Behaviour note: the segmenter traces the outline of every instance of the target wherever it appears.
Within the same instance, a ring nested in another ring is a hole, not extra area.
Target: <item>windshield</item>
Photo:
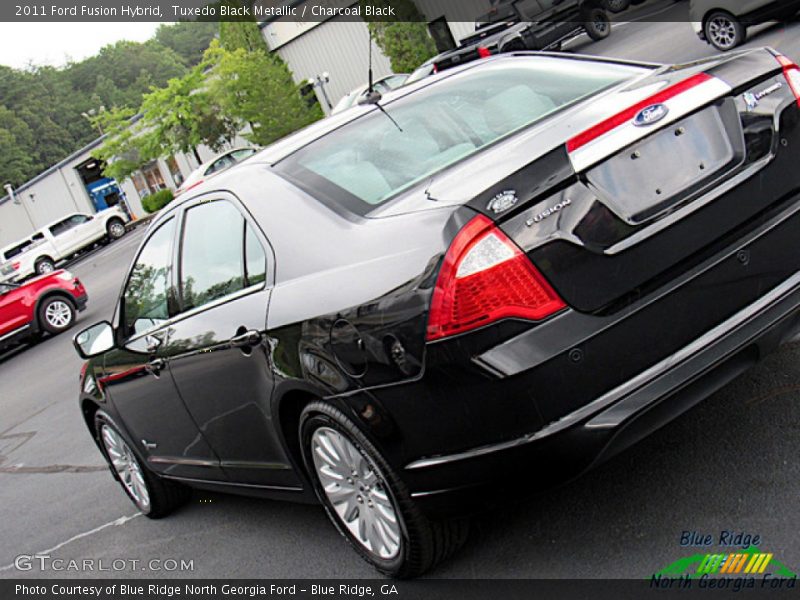
[[[641,68],[589,61],[547,57],[532,57],[526,60],[515,59],[498,61],[485,67],[466,70],[383,106],[390,117],[375,110],[310,143],[278,164],[278,171],[315,197],[332,202],[358,214],[364,214],[401,192],[501,139],[546,117],[568,105],[641,73]]]

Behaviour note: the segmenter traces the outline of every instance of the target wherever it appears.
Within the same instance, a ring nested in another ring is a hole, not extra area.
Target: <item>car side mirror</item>
[[[114,348],[115,346],[114,331],[112,325],[107,321],[102,321],[78,333],[73,339],[73,343],[78,354],[84,359],[88,359],[102,354]]]

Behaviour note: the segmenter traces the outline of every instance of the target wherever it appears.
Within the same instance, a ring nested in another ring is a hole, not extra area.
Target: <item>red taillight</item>
[[[478,47],[478,54],[480,58],[487,58],[491,56],[492,54],[490,50],[488,48],[481,46],[482,47]]]
[[[427,340],[432,341],[474,329],[504,318],[540,320],[564,308],[564,303],[527,257],[509,238],[486,217],[481,215],[474,218],[457,234],[445,256],[433,294],[427,329]]]
[[[798,102],[799,107],[800,105],[800,66],[791,61],[788,57],[779,54],[776,58],[783,67],[784,75]]]
[[[568,152],[572,152],[624,124],[631,122],[640,111],[652,105],[662,103],[694,87],[713,79],[709,74],[700,73],[673,85],[603,121],[569,140],[567,144]]]
[[[12,264],[12,268],[15,270],[19,270],[21,263],[19,262],[15,262],[13,263]]]

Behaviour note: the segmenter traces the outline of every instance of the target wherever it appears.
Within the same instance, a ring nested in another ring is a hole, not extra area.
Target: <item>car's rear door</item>
[[[73,214],[50,226],[48,229],[52,237],[52,242],[55,248],[62,257],[68,256],[81,248],[83,244],[82,235],[84,234],[79,226],[85,223],[90,219],[87,215],[77,214]]]
[[[269,403],[274,383],[270,362],[270,348],[266,342],[265,331],[275,263],[267,240],[245,209],[232,195],[220,194],[187,205],[183,208],[179,256],[179,292],[182,317],[172,323],[167,351],[172,375],[191,415],[219,457],[224,470],[234,483],[294,488],[299,482],[279,441]]]
[[[174,216],[156,228],[145,242],[134,264],[122,295],[117,317],[120,341],[118,347],[108,353],[104,360],[104,372],[99,382],[107,392],[131,439],[154,471],[178,477],[225,480],[218,460],[188,412],[169,373],[165,349],[170,343],[170,322],[173,315],[174,295],[172,283],[172,259],[177,220]]]

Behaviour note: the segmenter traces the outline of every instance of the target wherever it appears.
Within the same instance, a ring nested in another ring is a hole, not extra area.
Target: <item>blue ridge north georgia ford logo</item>
[[[636,126],[641,127],[652,125],[664,119],[669,112],[668,107],[663,104],[655,104],[642,109],[635,117],[632,123]]]

